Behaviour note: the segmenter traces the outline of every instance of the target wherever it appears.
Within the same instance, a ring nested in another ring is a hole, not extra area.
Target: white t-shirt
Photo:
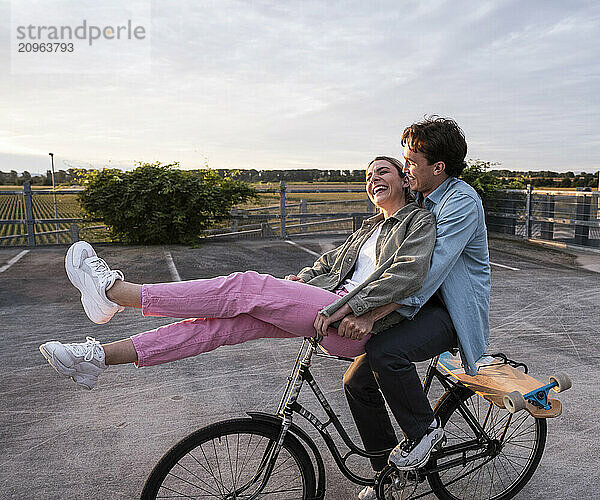
[[[378,237],[380,233],[382,224],[379,224],[377,228],[362,246],[359,253],[352,276],[343,283],[343,287],[349,292],[351,291],[363,282],[374,272],[376,265],[376,245]]]

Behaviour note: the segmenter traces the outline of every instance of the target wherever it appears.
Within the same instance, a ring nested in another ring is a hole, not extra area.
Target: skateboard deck
[[[545,384],[519,370],[492,357],[486,357],[477,362],[478,374],[474,376],[466,375],[459,356],[453,356],[448,352],[444,352],[439,358],[438,365],[451,375],[477,394],[501,408],[505,408],[503,397],[516,390],[523,395],[543,387]],[[558,399],[549,399],[551,408],[547,410],[536,406],[527,400],[525,408],[531,415],[537,418],[551,418],[559,416],[562,412],[562,405]]]

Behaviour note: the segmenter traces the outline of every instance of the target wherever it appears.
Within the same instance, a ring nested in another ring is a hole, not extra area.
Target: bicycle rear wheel
[[[458,463],[446,470],[430,474],[427,479],[436,496],[442,500],[506,500],[514,497],[532,477],[542,457],[547,435],[547,424],[545,419],[535,419],[526,410],[511,415],[506,409],[499,408],[468,389],[453,390],[455,395],[462,399],[467,407],[493,441],[493,444],[482,443],[479,449],[466,452],[466,458],[489,450],[487,455],[466,463]],[[447,392],[435,411],[444,425],[446,436],[448,440],[443,449],[479,438],[459,411],[458,401]],[[453,456],[431,461],[431,467],[441,466],[446,462],[463,456],[458,453]]]
[[[197,431],[183,439],[167,452],[156,465],[147,480],[141,495],[142,500],[166,498],[190,498],[239,500],[251,498],[257,493],[264,478],[267,459],[279,437],[280,426],[251,419],[235,419],[214,424]],[[267,498],[271,500],[295,500],[313,498],[315,490],[315,474],[309,455],[294,435],[288,434],[266,485],[256,498]]]

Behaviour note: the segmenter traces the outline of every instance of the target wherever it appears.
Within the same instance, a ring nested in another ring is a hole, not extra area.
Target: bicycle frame
[[[275,416],[258,413],[249,414],[254,418],[276,419],[282,425],[277,443],[265,452],[260,468],[251,482],[256,481],[262,476],[261,485],[252,498],[256,498],[264,488],[273,469],[287,433],[292,432],[298,435],[310,448],[322,465],[322,459],[313,440],[293,422],[293,414],[297,413],[310,423],[320,434],[341,472],[355,484],[372,486],[376,483],[374,477],[363,477],[351,471],[346,462],[351,456],[356,455],[368,458],[387,456],[392,449],[379,450],[375,452],[366,451],[355,444],[346,431],[310,372],[311,361],[313,355],[327,358],[352,362],[353,359],[327,354],[319,346],[318,339],[306,338],[302,343]],[[432,453],[435,464],[438,459],[456,456],[455,458],[435,467],[418,469],[423,478],[434,472],[439,472],[459,464],[464,464],[488,456],[493,459],[496,442],[489,437],[484,429],[488,416],[482,426],[457,393],[465,387],[451,380],[449,376],[440,372],[437,368],[438,357],[431,359],[423,384],[424,390],[427,395],[435,378],[457,403],[459,411],[473,431],[476,438]],[[316,416],[297,401],[304,382],[307,382],[317,400],[327,415],[327,421],[323,422]],[[331,424],[349,450],[344,455],[338,448],[328,430]],[[316,499],[324,496],[324,480],[320,476]],[[484,450],[466,457],[466,451]],[[510,423],[512,416],[508,416],[505,429]]]
[[[354,359],[330,355],[322,351],[315,339],[305,339],[300,350],[277,411],[277,415],[283,419],[282,427],[286,427],[287,422],[291,423],[293,413],[297,413],[310,423],[321,435],[341,472],[354,483],[362,485],[374,485],[373,477],[361,477],[350,470],[346,463],[351,456],[356,455],[368,458],[387,456],[392,448],[373,452],[369,452],[361,448],[354,443],[344,428],[310,371],[311,360],[313,355],[339,360],[352,362]],[[314,395],[328,417],[327,421],[323,422],[316,416],[297,401],[299,394],[304,382],[307,382]],[[330,424],[334,427],[349,451],[343,455],[336,445],[328,430]]]

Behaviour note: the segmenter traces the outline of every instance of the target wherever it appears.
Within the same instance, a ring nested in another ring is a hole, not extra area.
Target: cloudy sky
[[[596,171],[600,168],[600,2],[570,0],[490,1],[431,0],[349,1],[236,1],[226,0],[136,1],[125,14],[112,12],[116,24],[129,16],[147,23],[149,52],[139,54],[139,62],[149,55],[149,64],[130,65],[125,72],[117,59],[134,45],[104,40],[96,45],[111,53],[96,69],[66,70],[60,65],[31,66],[29,73],[15,70],[15,9],[23,16],[22,0],[0,1],[0,170],[43,172],[48,166],[48,152],[54,151],[58,169],[70,166],[131,166],[136,161],[179,161],[183,168],[199,168],[206,164],[215,168],[361,168],[376,154],[399,155],[402,128],[430,113],[454,117],[463,128],[469,144],[469,157],[501,163],[502,168],[517,170]],[[61,25],[83,16],[91,22],[105,22],[112,3],[83,0],[31,1],[31,18]]]

